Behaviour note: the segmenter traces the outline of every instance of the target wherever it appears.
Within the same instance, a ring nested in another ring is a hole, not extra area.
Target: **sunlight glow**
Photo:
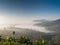
[[[6,24],[6,20],[4,16],[0,16],[0,25]]]

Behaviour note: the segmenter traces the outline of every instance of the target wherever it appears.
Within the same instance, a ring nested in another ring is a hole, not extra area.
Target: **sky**
[[[38,20],[36,19],[40,20],[38,19],[44,19],[51,20],[60,19],[60,0],[0,0],[0,24],[19,24],[28,23],[32,21],[33,20]]]

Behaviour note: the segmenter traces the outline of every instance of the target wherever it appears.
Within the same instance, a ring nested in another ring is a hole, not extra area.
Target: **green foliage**
[[[36,39],[35,45],[41,45],[41,42],[37,40]]]
[[[43,40],[41,40],[41,44],[44,45],[45,45],[45,41]]]
[[[17,37],[13,36],[9,38],[9,41],[15,41],[17,39],[15,38]]]
[[[29,44],[30,42],[30,41],[29,37],[25,36],[21,36],[20,39],[20,43],[22,43]]]
[[[6,35],[5,41],[9,41],[9,38],[11,37],[7,36]]]
[[[45,45],[45,41],[43,40],[39,40],[41,41],[37,40],[36,39],[35,45]]]

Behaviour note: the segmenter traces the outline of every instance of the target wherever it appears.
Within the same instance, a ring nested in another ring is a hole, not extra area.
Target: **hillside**
[[[13,36],[12,32],[13,33],[14,30],[15,32],[15,36],[18,38],[23,35],[23,36],[26,35],[24,36],[29,36],[31,40],[32,39],[33,40],[40,39],[40,36],[45,35],[47,34],[42,32],[41,32],[30,29],[26,29],[13,27],[14,28],[9,28],[1,30],[0,31],[0,35],[2,35],[2,37],[9,36]]]
[[[37,26],[42,26],[51,31],[60,32],[60,19],[56,20],[48,22],[44,22],[35,24]]]

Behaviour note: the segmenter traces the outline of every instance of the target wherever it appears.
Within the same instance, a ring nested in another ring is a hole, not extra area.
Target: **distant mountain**
[[[38,22],[36,23],[43,22],[48,22],[48,20],[43,19],[41,20],[35,20],[32,22]]]
[[[34,25],[38,26],[42,26],[49,30],[57,32],[60,32],[60,19],[56,20],[47,22],[37,23]]]

